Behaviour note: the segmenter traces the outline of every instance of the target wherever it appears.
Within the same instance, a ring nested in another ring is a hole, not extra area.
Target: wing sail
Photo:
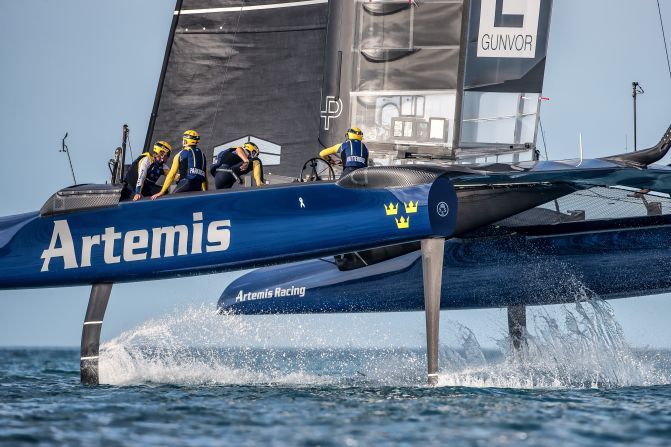
[[[245,141],[254,141],[259,147],[266,170],[274,174],[297,176],[299,167],[318,150],[319,102],[323,74],[328,0],[250,0],[243,2],[235,0],[183,0],[168,54],[167,67],[159,96],[156,122],[147,141],[162,139],[179,146],[184,129],[195,129],[201,133],[201,148],[205,150],[209,158],[220,149]]]
[[[528,160],[535,145],[552,5],[552,0],[427,0],[410,3],[406,1],[332,0],[330,5],[324,85],[322,94],[320,140],[325,146],[337,143],[350,125],[357,125],[364,131],[367,143],[379,159],[395,159],[399,154],[420,154],[472,162],[489,155],[527,153]],[[510,156],[508,161],[517,161],[521,158]]]

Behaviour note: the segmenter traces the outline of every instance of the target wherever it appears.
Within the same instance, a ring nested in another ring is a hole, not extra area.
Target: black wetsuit
[[[260,176],[260,181],[263,182],[263,168],[261,160],[257,157],[249,157],[249,163],[245,169],[240,169],[244,162],[236,152],[236,148],[228,148],[219,153],[215,162],[210,169],[210,173],[214,176],[216,189],[230,189],[240,177],[256,169]]]

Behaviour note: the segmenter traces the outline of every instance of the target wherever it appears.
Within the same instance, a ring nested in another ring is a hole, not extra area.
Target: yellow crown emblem
[[[418,201],[415,201],[413,204],[413,201],[410,201],[410,202],[406,204],[404,201],[405,212],[409,214],[410,213],[416,213],[417,211],[418,205]]]
[[[402,215],[400,219],[395,219],[397,226],[398,229],[402,229],[409,228],[409,218],[410,217],[406,218],[403,216]]]
[[[387,205],[384,205],[386,213],[386,215],[397,215],[398,207],[399,206],[398,203],[394,204],[390,203],[387,207]]]

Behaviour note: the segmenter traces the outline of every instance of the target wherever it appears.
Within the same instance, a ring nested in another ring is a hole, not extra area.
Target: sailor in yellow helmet
[[[197,145],[200,139],[199,133],[194,130],[187,130],[183,135],[183,149],[173,158],[173,163],[161,190],[161,191],[153,195],[151,199],[155,199],[167,193],[170,186],[174,181],[178,173],[179,175],[179,180],[173,193],[178,193],[194,191],[206,191],[208,187],[205,156]]]
[[[347,140],[341,144],[337,144],[321,151],[318,156],[327,161],[331,155],[336,155],[341,158],[343,166],[343,176],[357,169],[368,166],[368,160],[369,156],[368,149],[362,141],[363,133],[359,127],[352,127],[346,132]]]
[[[209,172],[214,176],[216,189],[228,189],[232,187],[236,180],[240,181],[241,176],[253,171],[253,175],[257,187],[264,185],[263,172],[263,165],[259,157],[260,152],[258,146],[254,143],[250,141],[241,147],[233,147],[223,150],[217,154],[215,161],[211,167]]]
[[[154,144],[152,152],[148,151],[141,154],[138,158],[134,160],[126,174],[124,181],[125,185],[122,194],[122,200],[127,200],[131,198],[136,201],[144,197],[158,193],[162,188],[156,184],[162,175],[167,175],[168,171],[164,164],[170,156],[172,148],[170,144],[165,141],[158,141]]]

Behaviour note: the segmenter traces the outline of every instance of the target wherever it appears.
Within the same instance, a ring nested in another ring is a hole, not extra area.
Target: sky
[[[0,174],[6,188],[0,195],[0,216],[37,210],[52,193],[73,183],[66,155],[59,152],[61,139],[66,132],[77,182],[103,183],[109,176],[107,162],[120,142],[122,124],[130,125],[132,147],[136,155],[143,142],[156,90],[174,6],[174,0],[3,0],[0,33],[0,134],[4,136]],[[667,65],[656,0],[554,0],[543,96],[551,99],[543,103],[542,120],[550,159],[578,157],[578,133],[582,133],[586,159],[609,155],[633,148],[631,81],[639,81],[646,93],[638,98],[638,148],[654,145],[671,122],[671,77]],[[0,346],[78,346],[90,288],[86,287],[33,290],[0,291]],[[221,274],[114,286],[102,333],[104,341],[147,320],[190,305],[214,306],[224,287],[240,273]],[[364,347],[371,343],[371,330],[388,331],[387,344],[421,346],[424,341],[424,315],[420,312],[404,314],[301,316],[305,337],[324,329],[347,332]],[[629,341],[636,346],[671,347],[671,295],[615,300],[612,305]],[[472,329],[484,345],[492,344],[505,326],[504,310],[443,312],[442,321],[456,320]],[[671,38],[671,0],[660,0],[667,39]],[[448,324],[442,324],[441,333],[450,329]],[[251,321],[264,321],[259,317],[250,317]]]

